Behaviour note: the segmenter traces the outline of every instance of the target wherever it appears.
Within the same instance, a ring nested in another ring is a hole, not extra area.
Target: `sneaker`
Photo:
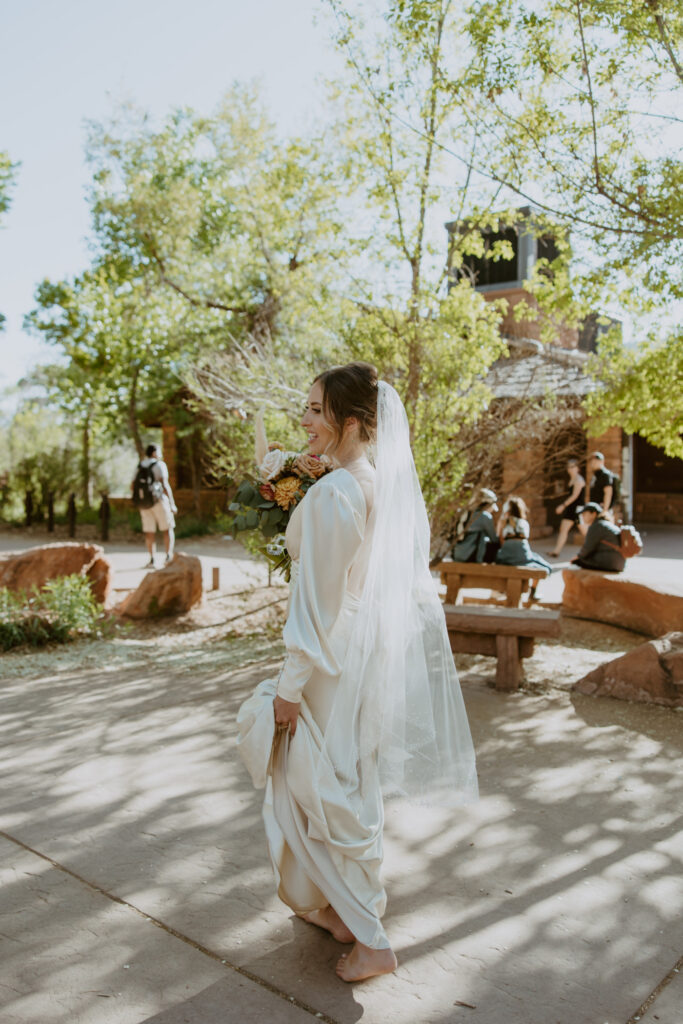
[[[166,554],[165,561],[165,565],[171,564],[169,563],[172,562],[174,555],[169,553],[170,554]]]
[[[153,558],[149,558],[151,559],[145,564],[144,568],[149,569],[154,569],[155,567],[155,563]]]

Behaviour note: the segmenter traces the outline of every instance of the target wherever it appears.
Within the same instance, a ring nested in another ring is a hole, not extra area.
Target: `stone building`
[[[508,307],[500,329],[508,342],[509,356],[494,363],[487,378],[497,402],[516,402],[553,394],[557,400],[557,417],[562,420],[560,434],[564,433],[562,448],[581,460],[582,471],[589,483],[590,471],[586,472],[586,457],[597,449],[604,454],[607,468],[621,476],[622,518],[640,523],[683,523],[683,460],[670,458],[643,438],[625,434],[617,425],[599,437],[587,435],[582,400],[597,385],[587,374],[585,364],[591,351],[595,351],[599,335],[615,322],[595,315],[588,316],[581,328],[560,328],[554,344],[541,344],[541,320],[515,320],[514,307],[524,299],[532,308],[536,303],[524,287],[524,281],[531,276],[536,260],[544,257],[551,260],[558,254],[553,237],[533,231],[534,212],[531,207],[522,207],[518,224],[486,232],[484,256],[468,258],[464,266],[450,272],[452,282],[465,275],[486,300],[507,299]],[[522,448],[503,454],[495,483],[503,497],[513,493],[521,494],[529,506],[533,536],[548,534],[559,524],[554,508],[568,487],[565,470],[538,441],[530,441]],[[513,259],[493,261],[486,256],[495,240],[507,240],[514,251]],[[450,236],[462,230],[458,221],[445,225]]]

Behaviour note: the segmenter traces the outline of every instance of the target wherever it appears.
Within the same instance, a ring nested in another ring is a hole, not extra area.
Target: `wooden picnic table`
[[[505,606],[514,608],[520,606],[523,595],[529,591],[531,581],[538,581],[545,578],[547,574],[545,570],[524,566],[520,567],[495,564],[443,561],[435,566],[435,571],[440,571],[441,581],[447,588],[445,602],[450,605],[455,605],[460,591],[464,588],[473,588],[488,589],[505,595]]]

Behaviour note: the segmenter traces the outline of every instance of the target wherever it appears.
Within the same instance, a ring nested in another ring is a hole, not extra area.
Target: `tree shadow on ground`
[[[319,935],[294,942],[288,912],[274,894],[261,821],[261,799],[235,755],[235,712],[257,680],[277,670],[278,662],[263,660],[264,652],[280,648],[262,637],[236,643],[234,661],[245,666],[229,669],[230,653],[203,642],[194,650],[166,648],[150,658],[145,643],[135,644],[123,663],[68,670],[32,679],[6,680],[1,691],[0,766],[5,782],[0,825],[3,831],[160,922],[238,966],[270,951],[294,965],[307,945],[318,953]],[[119,991],[123,962],[145,962],[137,914],[130,910],[130,937],[118,936],[124,952],[113,958],[104,952],[109,939],[92,921],[92,905],[82,916],[72,901],[49,895],[51,921],[63,936],[88,936],[88,943],[66,940],[65,948],[54,949],[54,927],[45,946],[41,913],[34,916],[29,939],[23,926],[9,938],[1,975],[20,1004],[28,986],[44,993],[69,992],[70,948],[78,957],[93,956],[89,989],[66,1006],[53,999],[50,1022],[101,1021],[102,999]],[[24,893],[19,876],[3,888],[3,906],[16,906]],[[345,1019],[358,1020],[352,990],[335,978],[334,983],[344,990]],[[38,968],[29,980],[22,971],[29,946]],[[55,870],[36,859],[35,874]],[[14,1000],[10,997],[4,1009],[11,1015]],[[102,894],[102,907],[111,905]]]
[[[482,800],[454,812],[393,803],[387,806],[386,869],[389,903],[386,925],[399,954],[399,972],[350,989],[332,973],[341,948],[332,938],[292,917],[274,895],[260,815],[261,797],[236,759],[234,715],[255,682],[277,670],[261,638],[217,652],[216,644],[197,644],[189,649],[135,647],[128,660],[6,681],[1,691],[0,764],[4,779],[2,829],[197,943],[340,1022],[383,1023],[388,1016],[404,1024],[471,1021],[475,1005],[477,1024],[587,1024],[624,1022],[675,961],[680,895],[679,781],[683,755],[679,716],[669,711],[566,696],[504,695],[468,679],[463,687],[477,747]],[[21,1000],[27,944],[36,965],[29,982],[45,992],[71,992],[68,982],[73,956],[92,956],[91,992],[75,992],[45,1024],[100,1024],[103,993],[118,992],[123,964],[146,958],[145,935],[121,912],[118,956],[106,956],[107,935],[65,898],[51,903],[51,919],[70,940],[54,951],[34,928],[13,935],[2,970],[16,988],[6,1008]],[[3,888],[3,900],[18,899],[21,878]],[[198,978],[191,1001],[216,983]],[[158,1013],[174,1004],[160,994]]]

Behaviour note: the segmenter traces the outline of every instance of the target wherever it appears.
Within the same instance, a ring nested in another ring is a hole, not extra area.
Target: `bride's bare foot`
[[[299,915],[308,922],[324,929],[331,933],[336,940],[342,943],[351,943],[355,942],[355,938],[351,932],[330,904],[326,908]]]
[[[336,973],[343,980],[347,982],[359,981],[382,974],[392,973],[398,965],[396,957],[391,949],[373,949],[357,942],[350,954],[344,954],[339,960],[336,967]]]

